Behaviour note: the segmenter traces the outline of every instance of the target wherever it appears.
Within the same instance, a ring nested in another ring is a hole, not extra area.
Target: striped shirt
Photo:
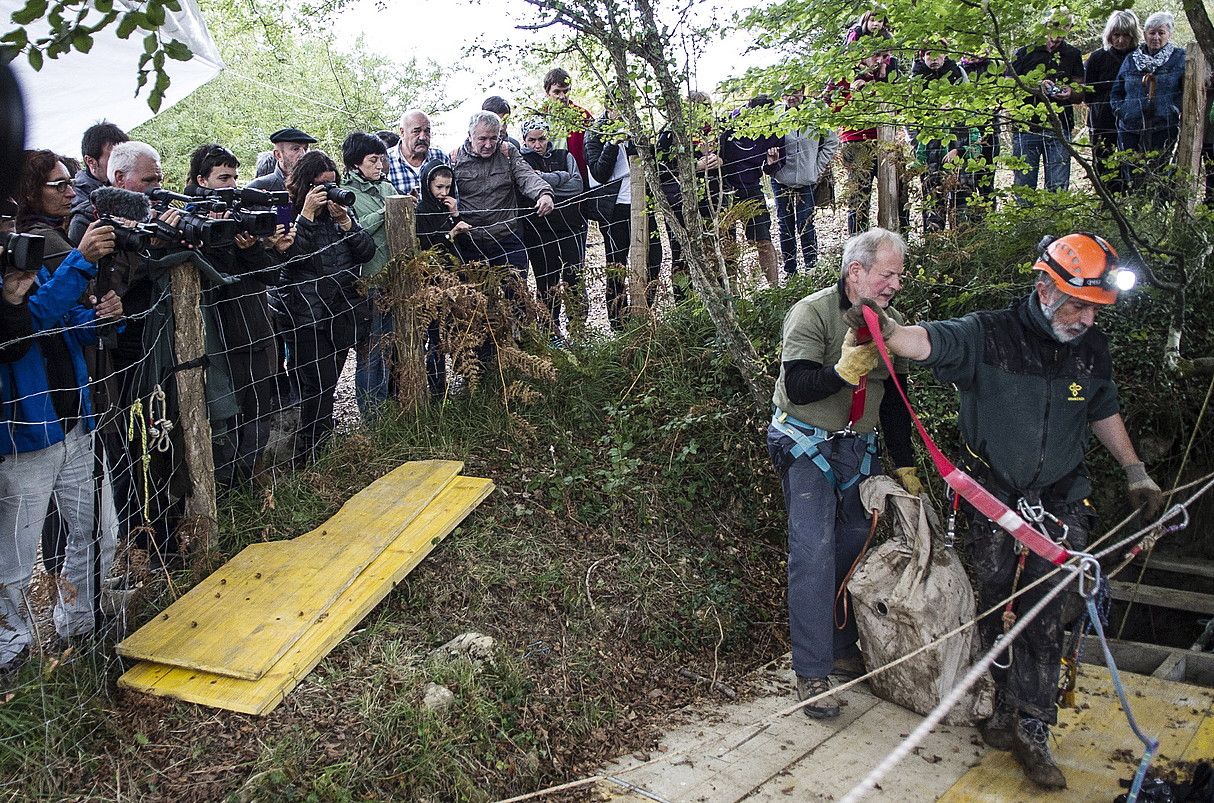
[[[406,161],[400,154],[399,147],[390,149],[388,156],[388,179],[399,194],[410,194],[416,189],[420,195],[420,167],[416,169]],[[427,161],[437,159],[449,165],[450,161],[446,153],[437,148],[431,148],[427,154]]]

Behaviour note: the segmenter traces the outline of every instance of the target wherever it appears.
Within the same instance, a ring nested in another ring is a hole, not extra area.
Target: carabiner
[[[1078,572],[1078,583],[1077,592],[1084,600],[1093,598],[1099,587],[1099,582],[1101,574],[1101,568],[1099,562],[1093,555],[1086,553],[1079,553],[1075,555],[1077,559],[1076,568]]]
[[[1006,663],[1001,664],[996,660],[992,660],[992,666],[1004,670],[1009,669],[1013,662],[1013,644],[1009,644],[1006,649],[1007,657]],[[992,647],[997,647],[1003,640],[1006,634],[1001,634],[996,637]]]

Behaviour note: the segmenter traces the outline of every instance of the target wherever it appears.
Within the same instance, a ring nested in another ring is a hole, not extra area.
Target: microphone
[[[121,218],[139,223],[147,221],[150,216],[150,202],[147,195],[113,187],[100,187],[89,195],[98,218]]]

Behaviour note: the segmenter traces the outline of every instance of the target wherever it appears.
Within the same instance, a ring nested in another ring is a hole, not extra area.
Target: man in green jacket
[[[996,496],[1068,549],[1081,551],[1096,520],[1084,458],[1090,431],[1125,471],[1130,501],[1152,518],[1164,503],[1160,488],[1150,479],[1130,440],[1119,407],[1107,339],[1094,325],[1099,308],[1115,303],[1120,291],[1132,287],[1132,274],[1118,267],[1115,250],[1102,238],[1084,232],[1042,241],[1034,292],[1002,311],[974,313],[957,319],[906,326],[884,313],[879,304],[865,298],[861,303],[876,310],[886,342],[893,353],[931,367],[939,380],[956,385],[960,393],[959,425],[971,474]],[[1065,788],[1067,781],[1049,753],[1049,725],[1056,722],[1056,700],[1062,644],[1061,598],[1054,598],[1001,658],[1006,667],[992,669],[998,692],[994,714],[981,731],[991,747],[1013,751],[1029,779],[1045,789]],[[1047,561],[1029,552],[1017,579],[1018,543],[995,523],[968,508],[970,523],[968,545],[977,579],[980,610],[990,610],[1018,588],[1025,588],[1055,568]],[[988,648],[1006,631],[998,612],[979,623]],[[1017,611],[1029,611],[1051,588],[1044,583],[1017,598]],[[858,304],[845,318],[853,327],[863,321]]]

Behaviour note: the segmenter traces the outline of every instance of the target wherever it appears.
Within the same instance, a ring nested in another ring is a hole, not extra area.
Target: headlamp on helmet
[[[1111,304],[1116,302],[1119,293],[1132,289],[1136,284],[1137,278],[1133,271],[1120,265],[1116,252],[1108,242],[1097,235],[1085,232],[1078,232],[1058,238],[1046,237],[1039,244],[1040,255],[1033,267],[1049,276],[1060,291],[1081,300],[1098,304]]]

